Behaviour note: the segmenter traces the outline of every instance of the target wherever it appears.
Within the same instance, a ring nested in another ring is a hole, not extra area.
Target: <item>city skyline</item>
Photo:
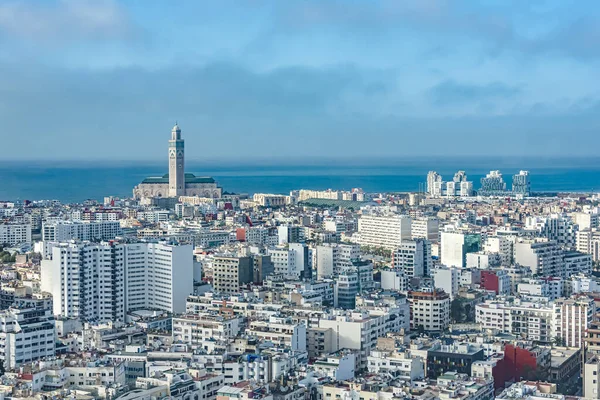
[[[5,123],[1,139],[11,154],[2,154],[5,160],[50,159],[77,160],[149,160],[165,156],[155,144],[177,119],[187,133],[188,148],[203,149],[207,157],[251,159],[253,154],[264,154],[264,158],[437,156],[442,154],[533,156],[590,156],[600,142],[596,72],[600,37],[597,26],[599,12],[592,2],[449,2],[445,1],[385,2],[248,2],[230,1],[213,4],[179,1],[176,8],[136,1],[60,1],[4,2],[0,7],[0,43],[6,51],[0,57],[2,97],[0,116]],[[568,146],[575,138],[587,146]]]

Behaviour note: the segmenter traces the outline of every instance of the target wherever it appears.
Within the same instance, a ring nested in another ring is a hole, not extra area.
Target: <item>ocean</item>
[[[600,159],[539,158],[535,159],[501,158],[476,158],[457,157],[453,158],[429,158],[353,160],[349,159],[266,162],[219,161],[211,162],[187,161],[186,171],[201,176],[213,176],[225,191],[239,193],[287,193],[291,190],[303,188],[318,189],[342,189],[361,188],[368,192],[403,192],[424,190],[427,172],[434,169],[448,181],[457,170],[465,170],[477,190],[481,178],[492,169],[500,169],[509,187],[511,183],[511,175],[522,169],[529,170],[531,175],[532,191],[545,192],[591,192],[600,191]],[[167,171],[166,164],[143,162],[84,162],[80,161],[62,162],[11,162],[0,162],[0,200],[30,200],[53,199],[65,202],[80,202],[86,199],[100,200],[109,195],[124,197],[131,196],[132,188],[147,176],[164,175]]]

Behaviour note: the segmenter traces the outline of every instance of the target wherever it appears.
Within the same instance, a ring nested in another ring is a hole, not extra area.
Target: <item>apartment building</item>
[[[8,245],[13,246],[19,244],[27,243],[31,243],[31,225],[25,223],[8,222],[4,223],[0,223],[0,245]]]
[[[21,297],[16,300],[12,307],[6,310],[0,311],[0,359],[6,369],[18,367],[24,363],[55,356],[55,333],[54,318],[52,310],[52,297],[44,295],[36,295],[28,297]]]
[[[596,314],[596,308],[593,297],[578,295],[571,298],[562,298],[555,301],[553,305],[552,326],[552,334],[553,338],[560,338],[564,346],[577,348],[581,347],[584,338],[589,327]]]
[[[360,246],[355,244],[346,244],[330,243],[328,244],[318,245],[315,249],[315,265],[317,272],[317,278],[320,279],[329,278],[338,274],[344,269],[353,267],[353,262],[360,259]]]
[[[101,240],[111,240],[122,234],[121,226],[119,221],[45,221],[42,226],[42,240],[53,242],[66,242],[72,240],[96,241]]]
[[[312,265],[310,258],[308,245],[302,243],[288,243],[284,245],[268,251],[273,265],[274,274],[282,276],[290,279],[309,278],[311,277]]]
[[[548,276],[563,276],[565,272],[563,257],[564,257],[564,251],[556,241],[544,239],[526,239],[518,241],[514,245],[514,262],[520,265],[529,267],[533,275]]]
[[[473,233],[441,232],[441,263],[446,266],[462,268],[466,267],[466,257],[467,253],[478,252],[481,247],[481,235]]]
[[[270,341],[277,345],[296,351],[307,351],[307,327],[302,323],[295,323],[289,318],[271,316],[268,321],[251,321],[246,332],[250,335],[255,336],[262,340]]]
[[[413,291],[408,291],[408,299],[410,306],[410,324],[411,330],[417,330],[421,325],[425,331],[432,332],[440,332],[444,330],[448,327],[450,320],[450,295],[442,291],[435,290],[431,292]]]
[[[215,342],[223,347],[228,340],[233,338],[239,334],[243,321],[241,317],[226,317],[205,313],[198,314],[187,314],[173,317],[172,326],[172,336],[174,341],[179,341],[204,350],[214,350]]]
[[[548,304],[521,301],[517,299],[513,302],[507,302],[496,300],[490,300],[476,305],[475,316],[476,323],[481,324],[483,329],[497,330],[501,332],[508,333],[521,337],[525,337],[529,340],[540,342],[552,343],[553,338],[552,334],[553,314],[553,307]]]
[[[193,250],[191,245],[175,245],[163,243],[118,243],[114,242],[93,244],[88,242],[73,242],[59,244],[52,249],[52,260],[43,260],[41,271],[41,289],[52,294],[54,315],[78,318],[89,321],[124,321],[127,312],[145,308],[150,308],[177,313],[185,312],[186,297],[193,292]]]
[[[246,256],[235,256],[222,255],[214,257],[212,265],[213,269],[213,287],[215,292],[225,294],[239,293],[241,285],[253,282],[254,274],[254,263],[252,257]]]
[[[453,267],[440,267],[433,270],[433,280],[434,288],[441,289],[449,295],[451,300],[458,294],[460,284],[461,270],[457,268]]]
[[[412,220],[411,229],[411,235],[412,239],[425,239],[431,242],[439,242],[439,219],[432,217],[425,217],[423,218],[417,218]]]
[[[431,241],[424,239],[416,239],[412,240],[403,240],[398,247],[392,252],[392,264],[395,270],[403,271],[406,276],[411,277],[417,277],[428,276],[432,271],[433,262],[431,250]]]
[[[384,373],[388,374],[398,379],[402,379],[410,382],[425,378],[425,364],[423,359],[419,357],[411,357],[409,353],[397,351],[390,351],[374,350],[368,357],[368,371],[375,374]]]
[[[357,365],[359,369],[367,368],[368,364],[367,358],[370,354],[371,350],[375,349],[378,337],[382,337],[391,332],[398,332],[401,327],[401,320],[403,319],[398,317],[399,310],[392,310],[388,311],[376,310],[369,311],[361,310],[355,310],[342,313],[340,312],[333,314],[323,316],[319,321],[318,326],[321,328],[331,328],[336,339],[334,341],[337,345],[335,351],[346,348],[357,350]],[[391,315],[396,315],[395,319]]]
[[[394,250],[400,247],[403,240],[410,240],[412,236],[411,227],[411,218],[405,215],[387,215],[383,216],[375,215],[363,215],[359,218],[358,225],[358,230],[360,237],[360,245],[365,246],[378,247],[390,250]]]

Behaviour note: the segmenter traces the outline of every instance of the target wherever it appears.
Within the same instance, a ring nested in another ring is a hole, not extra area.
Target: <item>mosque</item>
[[[220,198],[222,195],[222,189],[212,177],[198,177],[193,174],[184,172],[184,141],[181,136],[181,130],[176,123],[171,132],[171,137],[168,148],[169,164],[169,173],[162,176],[152,177],[148,177],[133,189],[133,196],[135,199],[160,197],[177,198],[181,196],[194,196],[210,198]]]

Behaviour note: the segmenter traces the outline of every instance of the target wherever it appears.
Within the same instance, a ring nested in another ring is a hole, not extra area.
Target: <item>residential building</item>
[[[434,379],[449,371],[455,371],[459,373],[471,374],[471,367],[474,362],[485,360],[484,351],[481,347],[474,346],[468,343],[454,343],[447,345],[438,342],[427,351],[427,378]]]
[[[459,269],[454,267],[439,267],[433,270],[433,281],[435,289],[441,289],[445,292],[450,295],[450,300],[453,300],[458,293],[460,282],[460,277],[461,273]]]
[[[241,285],[248,284],[254,281],[254,262],[252,258],[247,256],[220,255],[213,258],[213,287],[216,293],[228,294],[239,293]]]
[[[335,351],[342,349],[351,349],[358,350],[357,357],[357,363],[358,369],[367,368],[368,364],[367,358],[370,354],[371,350],[375,348],[378,337],[384,336],[390,332],[399,332],[403,319],[398,316],[399,310],[392,310],[384,311],[375,310],[371,311],[357,310],[323,316],[319,321],[319,328],[331,328],[334,333],[334,341],[337,345]]]
[[[31,243],[31,225],[24,223],[8,222],[0,223],[0,245],[6,245],[13,246],[19,244],[27,243]]]
[[[428,240],[432,242],[439,242],[439,219],[432,217],[425,217],[423,218],[417,218],[412,220],[411,233],[412,239],[424,239]]]
[[[522,266],[526,266],[530,268],[533,275],[561,277],[565,276],[564,259],[564,251],[556,241],[544,239],[537,239],[533,240],[520,240],[514,244],[514,262]]]
[[[507,272],[503,270],[482,270],[480,277],[480,287],[486,290],[491,291],[498,295],[507,295],[511,293],[511,281],[509,276]]]
[[[107,242],[94,244],[89,242],[60,243],[52,249],[52,259],[42,261],[41,276],[41,289],[53,294],[54,314],[66,317],[74,317],[89,321],[125,321],[125,315],[130,311],[149,308],[172,312],[185,312],[186,297],[193,292],[194,275],[192,246],[142,242],[136,243]]]
[[[386,249],[390,250],[394,250],[401,246],[402,240],[411,240],[411,218],[404,215],[387,215],[383,216],[373,215],[363,215],[359,218],[358,227],[358,231],[360,235],[360,245]]]
[[[481,246],[481,237],[479,234],[469,233],[445,232],[441,232],[441,263],[446,266],[462,268],[466,267],[466,257],[467,253],[478,252]]]
[[[412,330],[416,330],[420,327],[429,332],[440,332],[444,330],[448,327],[450,319],[450,296],[443,291],[435,290],[431,292],[413,291],[408,291],[408,299],[410,306],[410,325]]]
[[[42,229],[42,240],[54,242],[66,242],[72,240],[84,240],[88,241],[111,240],[122,234],[122,232],[119,221],[52,221],[50,222],[43,222]]]
[[[555,340],[560,339],[564,346],[578,348],[582,346],[583,340],[589,327],[591,327],[591,323],[596,313],[596,307],[593,298],[582,295],[577,295],[571,298],[562,298],[555,301],[553,305],[552,328],[553,332],[552,335]]]
[[[412,357],[406,352],[373,350],[368,358],[368,371],[375,374],[384,373],[395,378],[403,379],[409,382],[425,378],[425,363],[423,359],[419,357]]]
[[[392,264],[395,270],[403,271],[406,276],[411,277],[418,277],[427,276],[431,273],[433,262],[431,252],[431,241],[424,239],[414,239],[412,240],[404,240],[400,243],[399,247],[392,252]]]
[[[269,341],[283,348],[288,348],[294,351],[307,351],[307,327],[302,323],[295,323],[289,318],[271,316],[268,321],[251,321],[246,332],[251,335],[263,340]]]
[[[525,171],[521,170],[518,174],[513,175],[512,182],[512,193],[517,196],[522,197],[529,197],[531,193],[531,187],[529,171]]]
[[[0,358],[5,369],[16,368],[25,363],[55,356],[55,333],[54,318],[52,310],[52,297],[43,295],[36,295],[29,297],[22,297],[10,308],[0,312]]]

